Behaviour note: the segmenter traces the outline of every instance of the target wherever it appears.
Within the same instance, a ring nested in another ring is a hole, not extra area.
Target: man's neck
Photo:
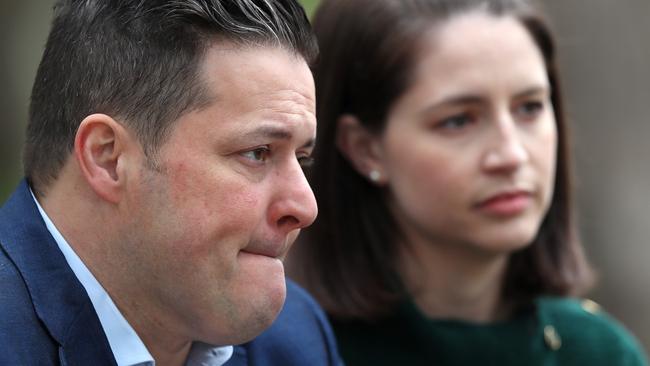
[[[185,365],[192,346],[192,340],[181,337],[178,333],[178,329],[170,329],[165,325],[173,323],[168,319],[162,319],[156,316],[160,313],[152,309],[157,308],[148,304],[137,304],[133,303],[128,300],[124,301],[122,300],[136,298],[137,295],[129,295],[128,293],[123,296],[115,296],[114,299],[120,311],[129,322],[145,345],[155,361],[157,366],[176,366]],[[143,309],[149,309],[153,311],[144,312]]]
[[[192,344],[191,342],[186,342],[174,345],[167,346],[163,340],[144,337],[141,335],[142,340],[146,344],[148,349],[156,362],[156,366],[180,366],[185,365],[189,355]]]

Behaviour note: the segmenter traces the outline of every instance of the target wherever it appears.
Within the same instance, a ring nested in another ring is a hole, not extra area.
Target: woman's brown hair
[[[385,202],[382,188],[375,186],[357,172],[335,146],[337,121],[342,114],[353,114],[370,131],[381,134],[390,105],[411,85],[411,73],[420,48],[421,37],[427,30],[457,14],[479,9],[496,16],[511,16],[519,20],[528,31],[543,54],[552,91],[551,98],[554,109],[558,133],[557,163],[554,194],[549,210],[534,241],[524,249],[511,255],[506,274],[503,297],[516,306],[530,303],[536,297],[543,294],[562,295],[577,294],[591,282],[591,273],[578,238],[573,212],[569,139],[557,71],[554,40],[548,26],[537,10],[526,0],[323,0],[314,17],[313,26],[319,42],[321,53],[314,67],[317,100],[318,144],[314,152],[315,162],[309,177],[317,198],[320,213],[316,223],[304,233],[292,257],[291,274],[310,290],[332,316],[342,318],[353,317],[370,319],[387,312],[402,298],[396,267],[398,255],[399,230]]]

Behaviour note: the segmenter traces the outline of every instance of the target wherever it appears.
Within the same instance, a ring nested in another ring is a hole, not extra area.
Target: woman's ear
[[[357,116],[346,114],[340,116],[337,121],[337,127],[336,144],[338,148],[359,174],[365,177],[377,185],[384,185],[387,181],[387,177],[383,168],[382,155],[382,150],[379,136],[373,133],[363,126]]]

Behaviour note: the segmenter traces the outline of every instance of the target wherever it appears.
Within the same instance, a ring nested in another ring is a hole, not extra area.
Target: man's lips
[[[532,203],[532,193],[527,190],[517,190],[507,190],[491,195],[487,198],[479,202],[475,207],[479,210],[485,212],[491,215],[500,216],[513,216],[521,213],[527,209]]]
[[[281,258],[286,254],[287,246],[284,242],[280,244],[258,244],[250,245],[240,251],[251,254],[264,256],[272,258]]]

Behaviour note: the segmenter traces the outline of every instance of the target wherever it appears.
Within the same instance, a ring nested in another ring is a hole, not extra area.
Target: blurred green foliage
[[[300,0],[300,2],[304,7],[307,13],[307,14],[311,16],[313,13],[318,4],[318,0]]]

